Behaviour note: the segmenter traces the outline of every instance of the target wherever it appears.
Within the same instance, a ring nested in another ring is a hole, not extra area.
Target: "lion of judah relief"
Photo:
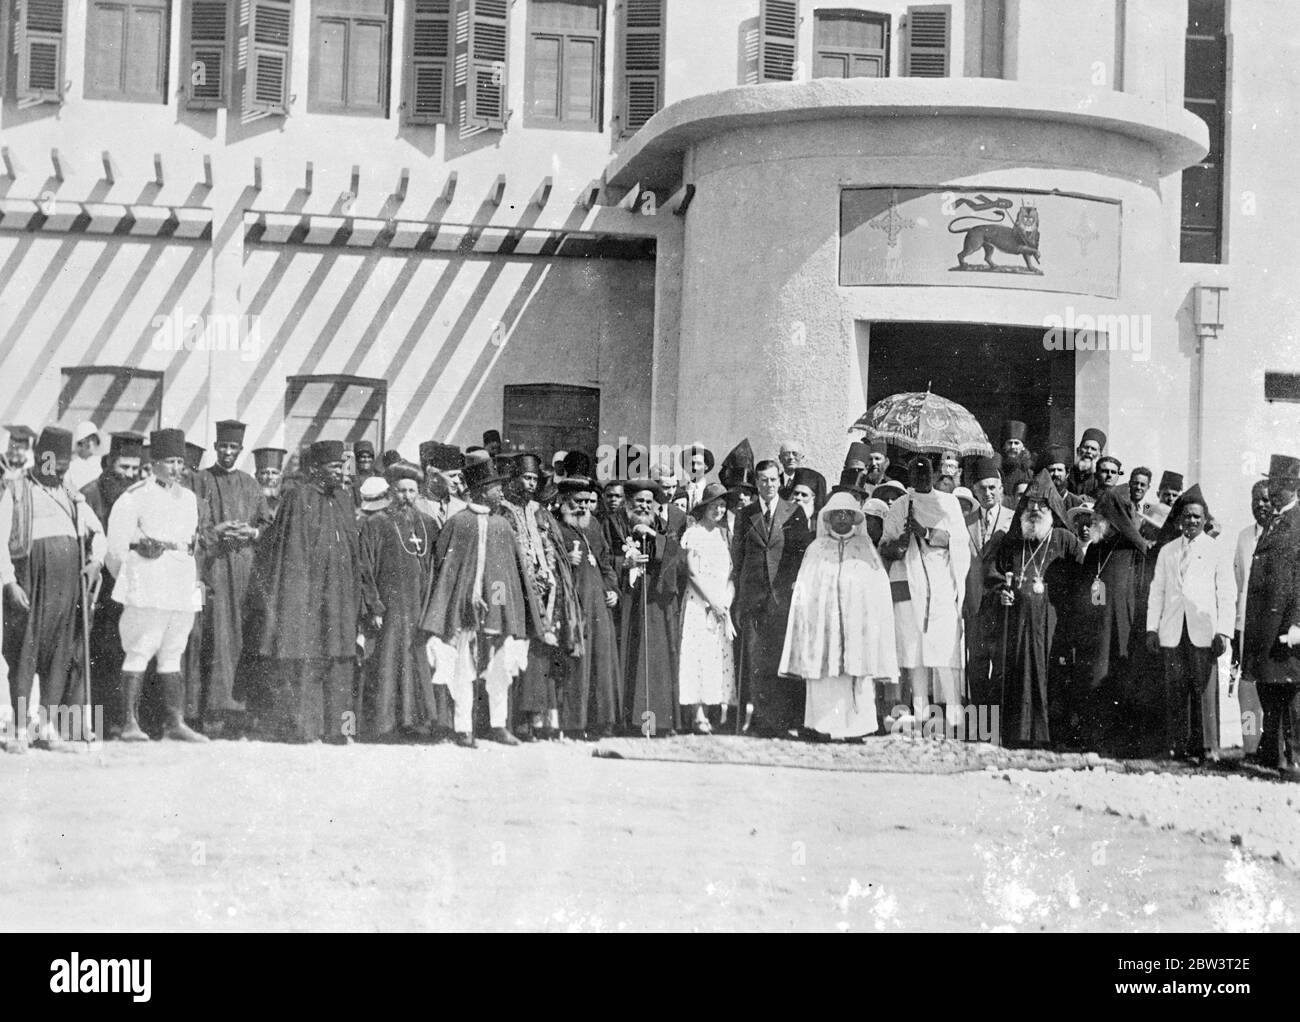
[[[965,233],[964,243],[958,255],[959,268],[970,268],[965,259],[983,248],[985,261],[990,269],[998,269],[992,258],[995,249],[1008,254],[1022,256],[1029,271],[1040,272],[1039,231],[1039,214],[1036,206],[1022,205],[1017,213],[1013,224],[1006,224],[1006,213],[998,209],[997,218],[991,219],[966,215],[955,219],[947,226],[950,233]],[[958,222],[976,220],[974,225],[958,228]]]

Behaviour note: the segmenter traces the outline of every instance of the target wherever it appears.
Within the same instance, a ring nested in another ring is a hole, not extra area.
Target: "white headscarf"
[[[820,512],[817,528],[817,539],[827,538],[844,539],[859,535],[865,535],[865,517],[857,500],[851,494],[840,492],[831,496]],[[831,530],[828,518],[829,513],[839,510],[847,510],[855,512],[854,528],[847,534],[836,534]]]

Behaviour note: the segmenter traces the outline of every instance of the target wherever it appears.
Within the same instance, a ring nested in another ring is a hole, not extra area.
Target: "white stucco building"
[[[97,420],[112,429],[178,425],[202,442],[226,416],[250,422],[249,446],[361,435],[409,454],[426,438],[473,444],[488,427],[523,445],[555,448],[618,442],[707,443],[721,454],[745,435],[763,457],[790,436],[833,478],[855,417],[879,395],[927,386],[970,407],[993,434],[1004,417],[1028,421],[1034,448],[1100,425],[1125,464],[1183,471],[1231,524],[1247,521],[1247,488],[1272,451],[1300,452],[1300,359],[1293,345],[1296,203],[1286,182],[1299,86],[1284,73],[1300,45],[1300,6],[1259,0],[958,0],[945,4],[793,0],[0,0],[5,38],[0,138],[0,422]]]

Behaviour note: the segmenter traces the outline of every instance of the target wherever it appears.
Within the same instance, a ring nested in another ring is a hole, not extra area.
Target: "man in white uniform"
[[[151,659],[157,658],[156,670],[163,685],[166,711],[165,738],[202,743],[209,740],[186,726],[183,719],[184,691],[181,663],[197,608],[196,595],[197,573],[193,547],[199,523],[196,494],[179,483],[185,464],[185,434],[179,429],[163,429],[151,433],[152,478],[143,480],[124,492],[113,507],[109,520],[107,565],[115,577],[112,599],[124,606],[119,627],[125,656],[122,671],[123,726],[118,736],[124,741],[148,741],[148,737],[138,725],[137,712],[145,672]]]

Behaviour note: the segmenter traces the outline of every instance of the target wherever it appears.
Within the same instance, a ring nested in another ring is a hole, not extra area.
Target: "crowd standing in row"
[[[1277,455],[1250,494],[1254,523],[1227,548],[1200,489],[1165,471],[1152,497],[1150,468],[1124,470],[1099,429],[1086,429],[1077,448],[1029,452],[1023,423],[1005,423],[1000,456],[906,455],[880,441],[852,443],[835,487],[788,443],[776,459],[757,460],[744,440],[717,467],[711,450],[689,446],[675,463],[648,464],[648,448],[621,447],[605,479],[587,453],[503,454],[495,431],[468,451],[430,440],[414,462],[355,443],[351,479],[343,442],[319,440],[304,452],[302,473],[285,478],[283,449],[254,450],[256,478],[238,469],[245,425],[218,422],[211,466],[179,430],[115,434],[94,475],[96,430],[10,427],[0,502],[0,582],[4,587],[4,660],[15,718],[6,748],[67,747],[47,721],[35,735],[26,728],[35,680],[44,706],[78,706],[87,664],[112,737],[127,741],[250,736],[299,742],[446,738],[471,747],[477,734],[499,742],[730,729],[759,736],[858,741],[934,713],[956,735],[990,709],[1006,744],[1217,759],[1220,743],[1219,672],[1231,671],[1259,694],[1259,762],[1300,778],[1300,509],[1300,459]]]

